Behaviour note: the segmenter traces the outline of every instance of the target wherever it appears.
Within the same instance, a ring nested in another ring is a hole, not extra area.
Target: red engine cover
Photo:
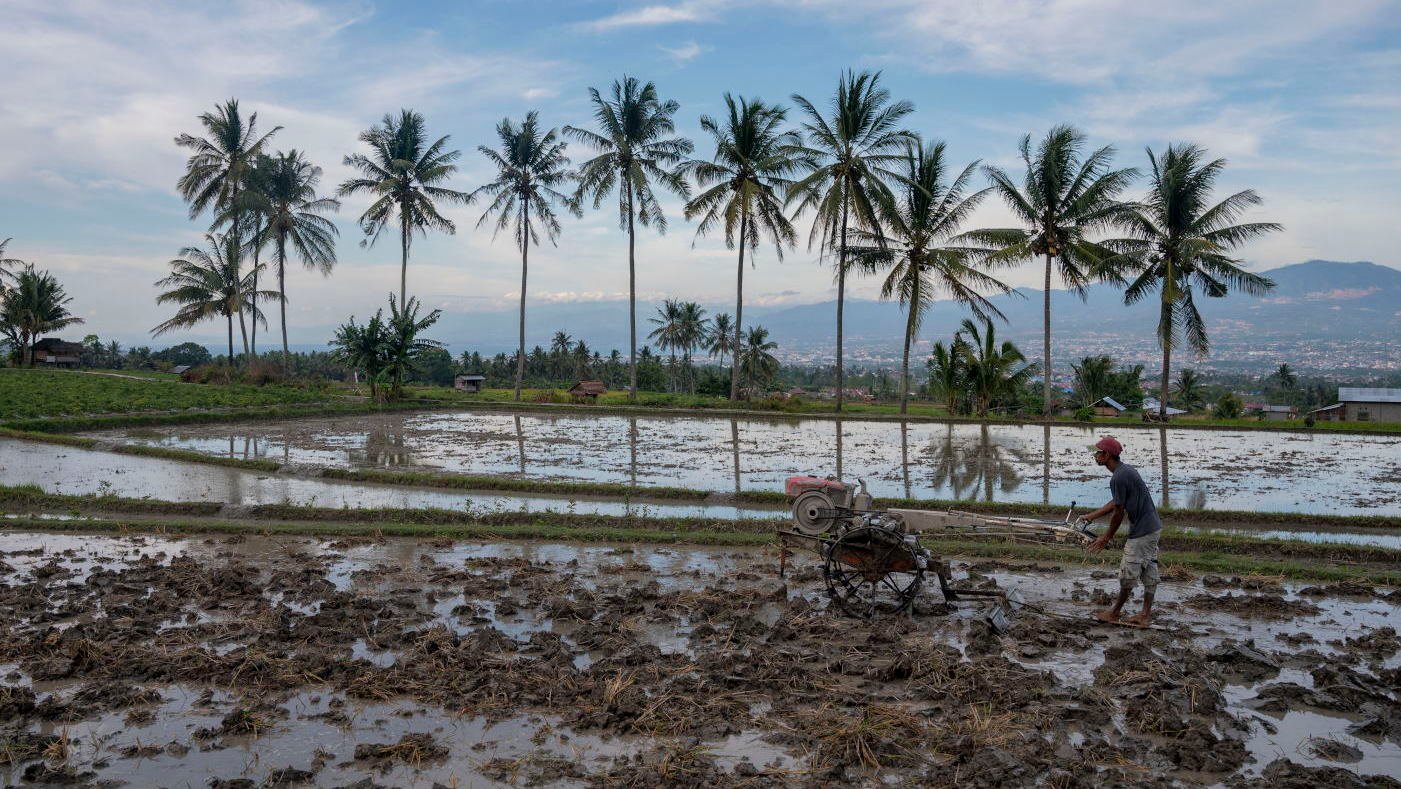
[[[840,495],[847,490],[848,486],[839,481],[803,475],[790,477],[786,480],[785,491],[787,496],[794,497],[810,490],[820,490],[831,494]]]

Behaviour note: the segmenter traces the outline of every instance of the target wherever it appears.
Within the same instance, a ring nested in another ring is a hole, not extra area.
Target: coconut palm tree
[[[422,333],[435,324],[441,315],[441,310],[435,309],[423,317],[419,318],[420,302],[412,296],[401,308],[391,292],[389,299],[390,303],[390,313],[386,326],[383,362],[383,371],[390,383],[390,399],[401,398],[403,380],[412,369],[416,361],[428,351],[442,348],[442,343],[421,337]]]
[[[950,346],[939,340],[933,344],[931,355],[927,363],[931,398],[942,400],[949,415],[953,415],[957,411],[959,400],[966,392],[965,343],[961,335],[956,334]]]
[[[598,155],[579,166],[575,203],[591,196],[595,210],[616,188],[619,204],[619,224],[628,233],[630,354],[629,369],[629,399],[635,402],[637,389],[635,222],[666,232],[666,220],[653,189],[653,182],[682,197],[689,197],[689,188],[682,173],[677,168],[694,149],[690,139],[674,136],[673,117],[680,107],[675,100],[661,101],[652,82],[641,84],[636,78],[626,76],[613,83],[610,96],[606,100],[595,87],[589,89],[598,131],[571,126],[564,126],[565,134],[597,151]]]
[[[72,314],[66,306],[73,300],[49,271],[36,271],[32,265],[27,265],[13,275],[14,286],[0,307],[0,330],[10,339],[12,346],[20,352],[22,365],[29,368],[33,363],[33,346],[44,334],[59,331],[70,326],[84,323],[83,319]]]
[[[707,334],[707,342],[705,349],[710,357],[719,357],[722,369],[728,355],[732,360],[734,356],[733,348],[739,347],[735,344],[740,335],[734,328],[733,318],[727,313],[718,313],[712,317]]]
[[[1173,389],[1180,407],[1189,411],[1194,411],[1199,409],[1204,405],[1205,397],[1201,376],[1194,370],[1190,368],[1184,368],[1179,373],[1179,377]]]
[[[495,234],[511,226],[521,254],[521,279],[519,321],[519,347],[513,399],[520,401],[525,368],[525,312],[529,245],[539,243],[539,230],[543,229],[549,241],[555,245],[561,228],[554,210],[556,206],[566,207],[577,216],[582,212],[570,199],[555,189],[573,177],[568,168],[570,161],[564,155],[566,144],[560,140],[557,130],[542,131],[539,127],[537,113],[531,110],[519,127],[508,118],[497,124],[500,151],[483,146],[477,148],[497,169],[496,179],[471,193],[473,200],[479,195],[491,197],[492,201],[478,221],[478,228],[496,214]]]
[[[771,381],[778,372],[779,364],[772,352],[778,347],[777,343],[769,340],[769,331],[761,326],[755,327],[751,326],[746,332],[739,358],[739,363],[747,385],[761,388]]]
[[[1027,363],[1021,351],[1011,341],[1004,341],[999,345],[996,340],[994,323],[984,318],[981,330],[971,319],[963,319],[959,333],[968,337],[963,347],[966,378],[976,413],[980,417],[986,417],[994,400],[1015,394],[1036,371],[1036,365]]]
[[[279,297],[284,369],[288,367],[290,355],[287,338],[285,274],[289,248],[306,268],[317,270],[328,277],[336,264],[335,242],[339,229],[322,214],[340,209],[340,201],[329,197],[318,197],[316,191],[323,171],[305,159],[302,153],[294,150],[259,159],[256,178],[257,188],[247,193],[247,203],[260,229],[254,243],[254,250],[270,244],[274,252]],[[253,306],[256,310],[257,283],[254,279]],[[255,255],[254,278],[258,271],[258,260]]]
[[[693,161],[686,166],[702,191],[685,206],[686,219],[701,218],[696,237],[702,237],[718,226],[723,227],[727,248],[738,248],[737,281],[733,347],[739,347],[743,305],[743,275],[746,249],[756,253],[762,236],[768,237],[780,262],[785,248],[796,242],[796,233],[785,215],[782,194],[793,185],[791,177],[810,165],[798,134],[780,129],[786,118],[785,108],[724,94],[727,111],[722,120],[702,115],[700,126],[714,138],[716,147],[712,161]],[[731,370],[730,400],[738,400],[740,384],[738,365]]]
[[[216,215],[215,227],[226,221],[230,224],[232,238],[241,244],[248,228],[244,226],[239,196],[248,183],[251,171],[267,143],[282,127],[278,126],[260,137],[257,131],[257,112],[244,117],[236,99],[231,98],[212,112],[203,113],[198,118],[205,131],[204,138],[182,133],[174,139],[176,145],[193,151],[187,160],[185,172],[176,184],[182,198],[189,204],[189,215],[192,220],[208,210]],[[237,247],[233,250],[235,270],[241,269],[240,251]],[[241,310],[239,317],[242,326],[243,315]]]
[[[1196,305],[1194,288],[1211,297],[1225,297],[1232,288],[1258,297],[1272,290],[1274,283],[1266,277],[1246,271],[1230,253],[1249,241],[1282,228],[1274,222],[1236,223],[1243,213],[1263,202],[1253,190],[1239,191],[1212,205],[1212,188],[1226,164],[1224,159],[1207,160],[1205,151],[1196,145],[1169,145],[1160,157],[1148,149],[1151,185],[1141,205],[1120,218],[1131,239],[1124,248],[1137,262],[1137,274],[1125,292],[1125,304],[1137,303],[1155,289],[1159,291],[1159,321],[1156,334],[1163,353],[1159,405],[1161,417],[1166,418],[1171,354],[1179,333],[1198,356],[1210,350],[1206,324]]]
[[[223,316],[227,322],[229,363],[234,362],[233,317],[241,314],[246,303],[251,307],[253,273],[242,274],[240,270],[238,244],[232,233],[221,236],[209,232],[205,237],[208,248],[188,247],[181,250],[180,257],[170,261],[172,273],[154,284],[169,289],[157,296],[156,304],[178,304],[179,308],[173,317],[157,325],[152,331],[153,336],[159,336],[173,330],[189,328],[209,319]],[[264,298],[279,298],[277,291],[263,291],[257,295]],[[253,321],[264,320],[261,312],[252,311]],[[246,332],[244,338],[245,351],[249,350]]]
[[[674,372],[676,368],[676,352],[683,347],[685,329],[683,325],[683,312],[682,301],[667,298],[661,306],[657,308],[657,315],[649,320],[656,327],[648,335],[648,339],[656,342],[660,350],[668,351],[670,355],[670,365]],[[673,378],[673,388],[678,388],[677,383]]]
[[[901,120],[914,109],[908,100],[891,103],[889,93],[879,85],[880,73],[843,73],[831,104],[831,114],[825,117],[810,101],[796,94],[792,97],[807,118],[802,127],[807,139],[806,159],[813,169],[790,187],[788,202],[796,201],[798,214],[810,208],[816,211],[808,246],[817,241],[821,249],[836,251],[837,307],[836,343],[837,411],[842,409],[844,397],[843,322],[846,277],[848,272],[849,228],[867,229],[877,241],[882,241],[880,220],[883,207],[895,202],[887,181],[900,179],[890,168],[899,161],[907,144],[914,138],[910,132],[897,128]]]
[[[389,329],[383,319],[382,310],[378,310],[364,326],[357,326],[353,317],[339,328],[330,344],[332,359],[352,370],[364,370],[369,386],[372,400],[379,401],[381,393],[380,387],[384,380],[385,348],[388,342]]]
[[[2,302],[8,292],[8,285],[6,280],[17,277],[17,270],[25,265],[22,260],[5,257],[6,249],[12,238],[7,238],[0,242],[0,302]]]
[[[1051,293],[1054,271],[1069,290],[1084,298],[1087,286],[1095,279],[1118,280],[1118,271],[1128,262],[1107,245],[1090,240],[1094,233],[1111,227],[1132,209],[1115,199],[1137,175],[1137,169],[1110,169],[1115,148],[1108,145],[1085,155],[1086,135],[1068,125],[1054,126],[1032,152],[1031,134],[1023,137],[1019,149],[1026,170],[1020,187],[1001,169],[993,166],[982,167],[994,188],[1023,226],[1016,228],[974,231],[967,236],[972,240],[997,249],[991,260],[1007,263],[1044,257],[1043,368],[1044,415],[1052,414]]]
[[[464,204],[471,202],[468,194],[441,186],[457,171],[458,150],[445,150],[450,136],[443,136],[430,144],[423,115],[404,108],[397,118],[387,113],[379,124],[361,133],[359,139],[371,148],[369,156],[358,153],[344,157],[344,164],[360,172],[362,177],[345,180],[338,189],[341,198],[364,193],[375,199],[358,219],[365,236],[361,243],[362,247],[372,246],[383,231],[393,223],[398,225],[401,245],[401,285],[399,302],[406,303],[406,275],[412,237],[415,232],[425,235],[429,229],[455,234],[455,224],[439,213],[438,202]]]
[[[682,351],[682,369],[686,379],[689,392],[694,395],[696,380],[692,357],[694,351],[705,344],[707,330],[704,307],[695,302],[684,302],[680,304],[678,316],[678,338]]]
[[[1107,354],[1091,357],[1084,357],[1078,365],[1071,363],[1074,376],[1073,390],[1074,404],[1081,408],[1091,407],[1102,398],[1110,394],[1113,371],[1113,361]]]
[[[1286,363],[1282,363],[1276,371],[1271,376],[1279,385],[1282,389],[1289,390],[1293,390],[1296,386],[1298,381],[1297,376],[1291,367]]]
[[[945,156],[946,145],[940,141],[927,148],[921,139],[909,144],[899,168],[901,187],[898,200],[881,210],[882,230],[878,233],[863,229],[853,229],[854,243],[849,252],[856,266],[867,271],[887,270],[880,295],[884,299],[897,298],[907,313],[900,382],[901,413],[907,413],[910,347],[938,293],[945,293],[979,318],[1006,317],[980,291],[994,291],[1005,295],[1015,291],[983,270],[987,258],[955,242],[960,226],[990,191],[990,187],[969,194],[968,185],[979,163],[972,162],[951,179]]]

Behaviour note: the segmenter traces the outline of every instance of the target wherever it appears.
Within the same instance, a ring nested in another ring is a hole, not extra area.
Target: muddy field
[[[1072,568],[957,562],[957,574],[979,586],[1016,587],[1037,610],[1022,609],[1006,636],[989,629],[977,605],[948,609],[933,591],[912,617],[861,622],[828,611],[816,565],[797,560],[785,586],[775,575],[775,558],[762,551],[620,546],[396,540],[356,542],[238,537],[168,539],[0,532],[0,782],[213,786],[298,785],[783,785],[887,783],[1066,786],[1204,784],[1239,786],[1396,786],[1401,770],[1401,644],[1395,630],[1401,594],[1362,586],[1305,586],[1177,573],[1162,587],[1164,631],[1093,625],[1085,619],[1115,581]]]
[[[1104,500],[1105,480],[1083,452],[1096,433],[1117,432],[1127,445],[1125,460],[1139,467],[1162,502],[1176,507],[1318,513],[1401,515],[1401,436],[1056,426],[902,423],[885,421],[704,417],[511,414],[499,411],[438,411],[238,424],[197,425],[93,433],[98,438],[312,466],[400,468],[535,478],[679,486],[717,491],[780,489],[787,475],[812,473],[866,478],[876,496],[1063,503]]]

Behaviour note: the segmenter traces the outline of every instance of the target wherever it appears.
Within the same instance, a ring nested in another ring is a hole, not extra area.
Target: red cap
[[[1123,449],[1122,444],[1112,436],[1105,436],[1089,448],[1095,451],[1103,450],[1112,456],[1121,456]]]

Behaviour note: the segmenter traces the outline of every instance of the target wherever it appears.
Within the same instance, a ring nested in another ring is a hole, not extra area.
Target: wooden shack
[[[470,393],[477,393],[481,391],[484,386],[485,376],[478,374],[460,374],[455,376],[454,381],[454,388],[458,391]]]
[[[1110,417],[1115,417],[1120,416],[1126,411],[1126,407],[1110,397],[1106,396],[1101,398],[1092,405],[1095,416]]]
[[[599,396],[607,392],[606,386],[600,380],[580,380],[567,391],[574,402],[581,402],[596,403]]]

